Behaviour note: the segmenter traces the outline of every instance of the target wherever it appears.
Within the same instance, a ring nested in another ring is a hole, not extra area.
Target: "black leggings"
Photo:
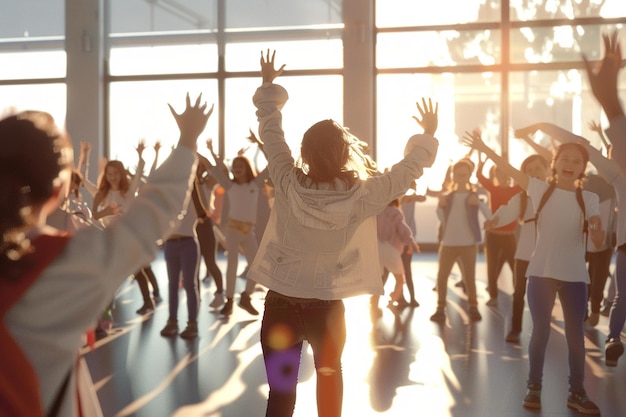
[[[147,265],[134,274],[136,280],[139,286],[142,296],[145,305],[152,304],[152,300],[150,296],[150,290],[149,292],[148,281],[152,285],[153,293],[155,298],[160,296],[159,286],[158,285],[155,274],[152,270],[150,265]]]
[[[213,223],[211,218],[207,217],[198,221],[196,227],[196,231],[200,248],[200,252],[203,258],[208,273],[212,276],[215,283],[217,292],[223,292],[223,277],[221,272],[216,263],[216,240],[213,228]]]

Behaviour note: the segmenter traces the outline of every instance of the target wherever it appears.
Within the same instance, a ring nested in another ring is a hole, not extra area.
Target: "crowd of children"
[[[424,131],[408,138],[401,161],[384,173],[378,172],[365,144],[334,120],[322,120],[307,128],[300,145],[300,160],[295,160],[282,131],[282,110],[288,99],[287,90],[275,82],[286,66],[275,67],[275,53],[261,53],[261,83],[253,97],[259,124],[257,144],[267,159],[267,168],[257,174],[251,161],[239,154],[228,165],[207,141],[211,160],[197,152],[197,141],[213,111],[198,97],[193,104],[188,95],[182,114],[169,107],[181,133],[178,145],[157,170],[158,142],[152,171],[143,182],[145,142],[137,144],[138,164],[133,175],[117,160],[105,162],[95,187],[84,170],[89,160],[89,146],[81,143],[79,164],[74,167],[71,141],[46,112],[23,112],[0,120],[0,232],[3,237],[0,249],[0,336],[5,354],[0,356],[0,415],[57,416],[98,415],[97,404],[76,358],[84,335],[127,277],[135,276],[144,302],[136,312],[147,316],[161,300],[158,281],[150,267],[161,242],[167,269],[169,316],[161,336],[178,336],[179,287],[185,288],[188,326],[179,335],[186,339],[198,338],[198,315],[201,310],[199,270],[202,255],[216,291],[210,306],[226,317],[232,315],[238,275],[246,280],[238,303],[248,314],[259,315],[251,296],[259,288],[264,295],[260,340],[269,389],[266,416],[291,416],[294,410],[303,341],[311,345],[317,377],[317,402],[319,416],[341,416],[343,395],[342,356],[347,331],[343,299],[358,295],[383,296],[385,276],[391,272],[396,282],[387,306],[394,309],[418,307],[411,270],[413,253],[418,251],[414,212],[415,182],[435,161],[437,150],[438,104],[423,98],[415,119]],[[570,370],[567,406],[585,414],[600,415],[599,407],[587,397],[584,385],[585,354],[584,324],[596,325],[615,247],[617,259],[613,281],[615,287],[605,348],[606,366],[615,366],[624,349],[619,336],[626,320],[626,218],[618,214],[626,192],[626,118],[617,94],[617,77],[622,59],[616,33],[604,36],[605,55],[597,69],[585,59],[590,86],[610,122],[607,135],[613,150],[604,155],[583,138],[544,122],[517,131],[515,135],[531,143],[534,132],[541,129],[560,144],[552,153],[530,145],[541,154],[527,156],[519,170],[486,144],[478,130],[464,133],[463,142],[478,153],[478,170],[470,154],[451,165],[449,186],[439,194],[436,212],[440,225],[436,286],[438,307],[429,319],[440,324],[447,320],[448,278],[455,263],[459,262],[470,321],[480,321],[476,283],[476,265],[480,244],[485,242],[489,306],[498,306],[498,277],[504,263],[510,263],[514,280],[512,315],[506,342],[520,343],[525,296],[533,323],[528,348],[529,370],[523,407],[541,409],[544,361],[557,294],[563,311]],[[225,284],[215,256],[220,241],[227,257]],[[91,209],[82,199],[81,185],[94,195]],[[491,178],[482,176],[486,157],[493,162]],[[487,192],[488,202],[478,193],[473,174]],[[246,270],[239,273],[240,253],[247,259]],[[264,206],[272,207],[268,218],[259,221]],[[588,162],[597,169],[597,178],[587,173]],[[288,343],[276,334],[287,331],[291,334]],[[268,202],[267,186],[273,191]]]

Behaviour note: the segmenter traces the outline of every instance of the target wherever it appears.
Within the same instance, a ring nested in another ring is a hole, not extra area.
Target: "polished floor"
[[[453,273],[449,281],[448,320],[441,326],[428,320],[435,307],[436,294],[432,291],[436,273],[436,252],[414,255],[413,271],[420,307],[395,311],[385,307],[381,298],[382,316],[371,315],[368,296],[345,300],[348,337],[343,357],[344,397],[343,415],[347,417],[393,416],[464,417],[559,417],[580,415],[566,406],[568,368],[561,311],[558,302],[555,307],[544,372],[543,409],[530,412],[521,406],[528,369],[527,350],[530,326],[529,312],[525,312],[524,329],[520,346],[504,342],[510,320],[511,273],[506,265],[500,278],[499,306],[486,307],[485,266],[481,255],[477,270],[479,308],[484,320],[473,323],[466,317],[466,302],[462,290],[454,286],[459,276]],[[137,285],[130,280],[120,288],[115,300],[114,327],[109,336],[98,341],[94,349],[85,348],[85,354],[105,417],[137,416],[142,417],[264,417],[267,387],[259,340],[260,318],[250,315],[236,306],[233,316],[226,320],[207,306],[212,299],[213,283],[202,283],[202,306],[199,319],[200,337],[194,341],[162,338],[159,333],[167,319],[167,286],[164,260],[159,256],[153,263],[165,299],[152,314],[141,317],[134,312],[142,304]],[[603,352],[608,320],[602,316],[599,325],[586,331],[586,386],[588,394],[600,407],[604,417],[626,417],[626,357],[614,368],[604,366]],[[310,349],[303,353],[295,417],[317,417],[315,402],[315,376]],[[182,289],[179,324],[184,325],[187,316]],[[251,299],[262,310],[264,291],[257,291]],[[218,262],[224,271],[225,259],[221,256]]]

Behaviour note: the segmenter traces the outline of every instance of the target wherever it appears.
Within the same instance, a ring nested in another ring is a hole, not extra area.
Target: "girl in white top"
[[[223,210],[227,217],[221,219],[222,228],[225,238],[227,257],[226,286],[226,301],[219,313],[225,316],[232,315],[240,250],[242,251],[249,265],[254,261],[258,248],[258,243],[255,226],[257,218],[257,211],[260,199],[264,198],[263,193],[264,182],[268,175],[266,170],[256,175],[249,160],[243,156],[236,156],[232,162],[232,181],[228,175],[228,171],[223,161],[214,151],[211,141],[207,141],[207,146],[216,163],[210,172],[225,191],[224,197],[226,206]],[[239,306],[252,315],[258,315],[256,308],[252,305],[250,296],[255,289],[256,283],[247,277],[244,291],[240,295]]]
[[[286,89],[272,82],[285,68],[274,69],[274,56],[261,56],[262,85],[255,93],[253,100],[257,110],[260,138],[263,142],[275,196],[270,217],[257,254],[249,272],[250,277],[268,288],[261,330],[261,342],[269,387],[269,394],[266,416],[291,416],[294,410],[303,340],[307,340],[312,348],[317,376],[317,394],[318,416],[339,417],[342,410],[343,388],[341,357],[346,338],[343,298],[363,294],[383,294],[377,253],[375,216],[387,206],[390,201],[403,195],[413,180],[421,176],[424,167],[432,166],[439,145],[433,136],[438,123],[437,110],[423,100],[424,110],[417,104],[422,118],[417,120],[426,133],[411,137],[405,151],[405,158],[384,174],[371,176],[375,168],[371,160],[362,153],[364,144],[333,120],[323,120],[310,127],[304,135],[300,150],[302,165],[297,165],[284,137],[281,109],[288,99]]]
[[[532,201],[524,190],[511,198],[507,204],[499,207],[489,220],[483,225],[486,230],[519,221],[520,224],[514,261],[514,288],[511,323],[511,328],[505,340],[510,343],[519,343],[521,330],[527,281],[526,271],[535,246],[536,236],[536,226],[534,222],[529,222],[525,220],[533,218],[535,207]],[[530,177],[546,181],[549,165],[548,161],[539,154],[535,154],[526,158],[521,165],[521,171]]]
[[[531,177],[513,167],[504,159],[487,146],[477,134],[466,132],[464,139],[466,144],[484,153],[513,178],[522,188],[526,189],[531,200],[537,203],[535,218],[537,229],[537,242],[527,270],[528,284],[528,302],[533,322],[529,351],[530,368],[528,382],[528,391],[523,403],[526,408],[541,408],[541,389],[545,351],[551,329],[551,317],[556,295],[559,295],[563,311],[570,366],[568,406],[587,414],[600,414],[599,408],[586,396],[584,386],[585,349],[584,344],[584,322],[587,305],[587,288],[589,277],[585,262],[586,240],[587,234],[596,247],[600,247],[605,239],[599,214],[598,195],[582,190],[581,183],[590,156],[584,146],[577,144],[564,144],[559,147],[552,163],[552,176],[550,183]]]
[[[130,181],[128,177],[127,171],[121,161],[115,160],[108,161],[105,166],[98,184],[98,191],[94,196],[92,212],[94,218],[102,221],[106,227],[114,220],[116,215],[124,212],[136,194],[140,185],[145,162],[142,156],[145,145],[142,140],[138,145],[136,149],[138,156],[138,161],[137,171]]]
[[[626,177],[617,161],[603,155],[601,151],[591,146],[588,140],[571,132],[550,123],[539,123],[522,129],[526,132],[532,133],[537,130],[541,130],[562,143],[579,143],[586,147],[589,153],[590,161],[596,168],[599,175],[613,187],[617,198],[617,220],[615,226],[615,243],[618,249],[617,254],[615,273],[615,278],[617,289],[617,294],[609,316],[609,334],[606,341],[605,350],[605,361],[608,366],[617,366],[618,358],[623,354],[624,348],[619,336],[626,320],[626,279],[626,214]],[[623,140],[621,136],[617,137],[613,136],[613,140]]]
[[[481,320],[481,315],[477,307],[477,300],[475,274],[478,245],[482,239],[481,229],[479,222],[479,211],[487,219],[491,214],[486,203],[479,198],[475,186],[469,181],[476,165],[467,157],[456,162],[451,168],[451,181],[445,194],[440,196],[437,211],[441,226],[440,246],[438,255],[437,290],[437,308],[434,314],[430,317],[430,321],[444,322],[446,318],[447,281],[454,263],[458,261],[468,298],[468,316],[473,321]]]
[[[111,226],[103,231],[92,228],[81,229],[70,237],[45,225],[47,217],[65,196],[70,179],[72,156],[69,137],[58,129],[49,115],[39,112],[23,113],[0,121],[0,168],[13,163],[12,170],[0,170],[0,200],[10,202],[0,206],[0,317],[0,345],[3,353],[0,357],[0,416],[39,417],[54,415],[58,417],[101,416],[93,386],[77,384],[78,370],[76,366],[83,335],[128,274],[148,262],[156,255],[158,248],[155,242],[169,234],[176,217],[184,207],[195,168],[195,148],[197,137],[204,129],[208,117],[199,97],[193,107],[187,97],[187,108],[180,116],[172,110],[181,132],[178,146],[146,185],[132,207]],[[21,194],[21,199],[6,199]]]
[[[98,183],[98,190],[93,200],[93,218],[100,221],[105,227],[109,227],[117,216],[125,212],[132,201],[135,197],[141,183],[145,162],[142,156],[145,145],[144,141],[140,141],[136,148],[138,156],[138,166],[135,174],[129,181],[128,172],[120,160],[111,160],[106,163]],[[148,264],[133,274],[141,292],[143,304],[136,312],[141,315],[152,312],[154,308],[154,302],[150,295],[148,281],[152,285],[154,300],[161,301],[160,291],[157,280]]]

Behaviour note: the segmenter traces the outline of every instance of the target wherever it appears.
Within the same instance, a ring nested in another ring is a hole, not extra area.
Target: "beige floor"
[[[396,312],[383,307],[382,316],[372,320],[367,296],[346,300],[348,336],[343,358],[344,386],[344,417],[439,416],[477,417],[574,416],[578,414],[566,407],[567,385],[567,359],[560,309],[557,301],[545,367],[543,409],[539,412],[530,412],[521,407],[528,367],[527,352],[529,317],[526,313],[521,346],[504,343],[510,319],[511,274],[506,266],[500,278],[499,307],[486,307],[485,266],[481,256],[477,269],[479,308],[483,316],[482,322],[470,323],[465,314],[466,302],[461,290],[453,286],[458,278],[455,273],[450,278],[448,305],[449,319],[443,327],[429,321],[435,305],[435,294],[432,290],[436,272],[436,253],[425,253],[414,256],[413,268],[420,307]],[[152,315],[141,317],[134,313],[141,303],[137,285],[130,281],[121,287],[115,303],[116,327],[110,336],[98,342],[96,349],[85,353],[105,416],[175,417],[264,417],[267,388],[259,341],[260,320],[237,308],[227,321],[208,308],[213,288],[211,282],[203,283],[203,300],[199,319],[200,337],[194,342],[162,338],[159,333],[167,318],[167,290],[164,261],[158,257],[153,266],[160,282],[165,300]],[[587,354],[586,383],[588,393],[608,417],[626,417],[626,358],[615,368],[605,367],[603,359],[604,338],[607,331],[607,319],[602,317],[598,326],[587,330]],[[314,371],[310,351],[303,354],[295,417],[316,416]],[[264,291],[253,294],[253,303],[262,309]],[[180,321],[185,321],[184,294],[181,290]],[[225,268],[224,258],[220,257],[219,264]]]

